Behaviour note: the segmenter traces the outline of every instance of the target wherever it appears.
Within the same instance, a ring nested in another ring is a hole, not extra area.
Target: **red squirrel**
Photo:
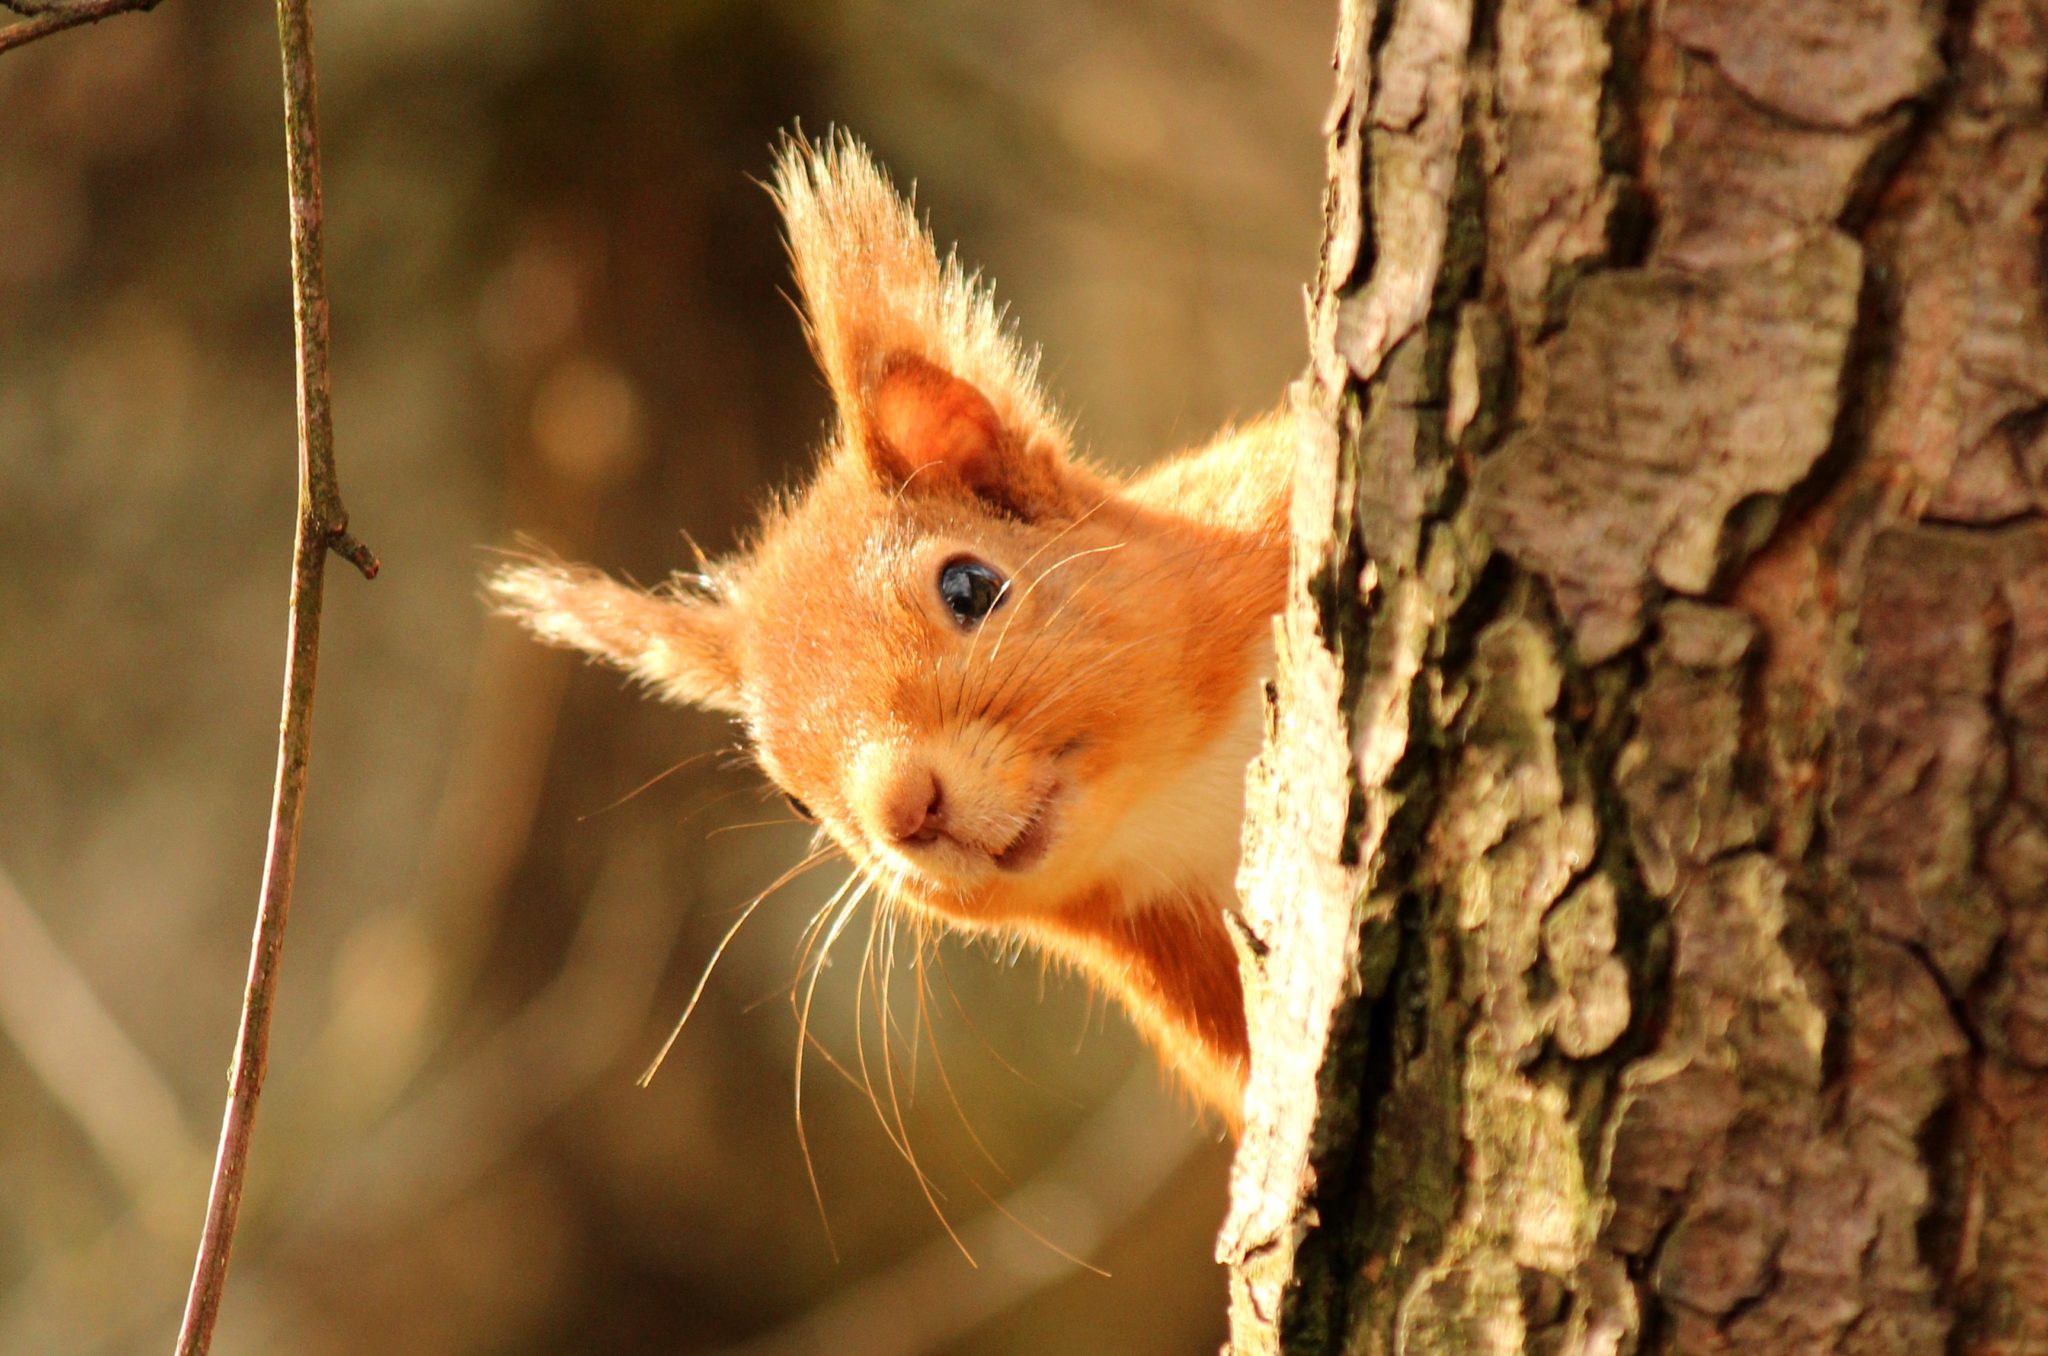
[[[621,668],[665,698],[738,716],[768,778],[876,884],[879,907],[919,911],[964,930],[1024,937],[1117,997],[1191,1091],[1236,1128],[1248,1051],[1241,985],[1225,916],[1234,906],[1246,769],[1260,742],[1274,617],[1286,593],[1293,424],[1275,413],[1124,480],[1072,456],[1070,429],[1039,388],[1036,355],[1020,345],[981,279],[947,257],[863,148],[843,135],[820,147],[795,138],[782,147],[773,179],[811,343],[835,404],[837,423],[808,485],[775,506],[743,551],[650,592],[581,566],[522,560],[489,581],[497,605],[540,637]]]

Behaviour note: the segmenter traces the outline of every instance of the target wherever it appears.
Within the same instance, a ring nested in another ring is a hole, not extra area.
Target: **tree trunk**
[[[2048,166],[2048,0],[1346,0],[1339,36],[1325,248],[1313,309],[1293,601],[1284,619],[1273,731],[1253,779],[1243,947],[1255,1050],[1247,1122],[1221,1254],[1233,1266],[1233,1352],[2048,1352],[2048,325],[2044,325],[2042,209]]]

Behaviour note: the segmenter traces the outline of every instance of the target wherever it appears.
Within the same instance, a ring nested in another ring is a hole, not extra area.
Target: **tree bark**
[[[1255,1054],[1232,1211],[1218,1248],[1233,1270],[1232,1350],[1239,1353],[2048,1352],[2048,353],[2041,224],[2048,167],[2048,0],[1345,0],[1337,49],[1325,252],[1313,302],[1294,566],[1268,748],[1254,772],[1242,940]]]

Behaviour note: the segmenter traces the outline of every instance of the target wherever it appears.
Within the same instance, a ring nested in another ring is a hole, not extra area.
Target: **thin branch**
[[[0,54],[59,31],[96,22],[120,13],[152,10],[161,0],[68,0],[0,0],[0,6],[26,17],[24,21],[0,29]]]
[[[325,562],[330,550],[350,560],[369,578],[378,571],[375,556],[348,532],[334,460],[328,365],[328,306],[325,286],[314,72],[307,0],[277,0],[283,66],[295,331],[297,335],[299,491],[282,727],[265,869],[231,1081],[203,1231],[176,1351],[179,1356],[201,1356],[208,1350],[219,1308],[245,1175],[255,1112],[266,1070],[268,1031],[294,874],[308,763]]]

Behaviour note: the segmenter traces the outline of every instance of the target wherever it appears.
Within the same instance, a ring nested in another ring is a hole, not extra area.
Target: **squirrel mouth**
[[[998,869],[1008,872],[1022,872],[1036,865],[1044,858],[1053,840],[1053,807],[1058,794],[1055,787],[1044,798],[1020,831],[1009,844],[993,855],[992,860]]]

